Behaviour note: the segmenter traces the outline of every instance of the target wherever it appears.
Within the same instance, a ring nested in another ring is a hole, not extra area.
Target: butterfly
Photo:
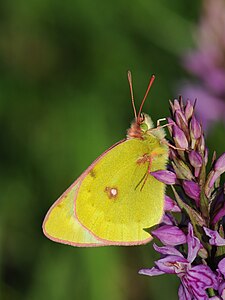
[[[163,215],[165,189],[165,185],[152,176],[151,172],[159,170],[165,170],[168,157],[168,146],[165,140],[165,135],[164,126],[160,126],[160,119],[157,123],[157,127],[154,128],[151,118],[146,114],[141,111],[155,77],[151,77],[144,97],[137,114],[134,102],[134,98],[131,73],[128,71],[128,79],[130,88],[132,104],[134,112],[135,118],[127,132],[127,136],[124,140],[120,141],[107,150],[88,167],[83,173],[62,195],[52,206],[49,210],[43,222],[43,231],[46,236],[53,241],[74,246],[83,247],[88,247],[114,245],[139,245],[148,243],[152,238],[149,232],[149,228],[159,223]]]

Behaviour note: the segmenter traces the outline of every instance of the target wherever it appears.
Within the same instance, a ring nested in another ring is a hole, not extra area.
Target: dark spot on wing
[[[116,199],[118,196],[118,188],[114,187],[106,187],[104,191],[104,193],[105,191],[109,199]]]
[[[90,174],[91,177],[96,178],[96,171],[93,169],[92,169],[89,174]]]

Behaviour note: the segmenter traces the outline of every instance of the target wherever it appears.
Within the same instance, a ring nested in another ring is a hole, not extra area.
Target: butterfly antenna
[[[132,78],[131,71],[128,71],[128,80],[130,89],[131,97],[132,105],[134,113],[135,119],[136,121],[137,119],[137,114],[135,106],[134,98],[133,89],[132,82]]]
[[[140,107],[137,118],[139,119],[137,120],[140,120],[140,116],[142,111],[143,106],[145,102],[151,87],[155,79],[155,77],[156,76],[152,75],[149,82],[147,89],[141,104]]]

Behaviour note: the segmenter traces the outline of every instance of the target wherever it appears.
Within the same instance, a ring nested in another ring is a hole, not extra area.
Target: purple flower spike
[[[180,245],[186,243],[186,236],[183,232],[182,230],[175,226],[169,225],[164,225],[152,231],[151,233],[159,239],[162,243],[166,245],[173,246]]]
[[[165,198],[164,211],[178,212],[182,211],[181,210],[178,206],[175,201],[168,196],[166,194]]]
[[[151,172],[150,174],[158,180],[166,184],[170,185],[175,184],[176,180],[176,174],[170,171],[166,170],[159,170],[157,171]]]
[[[224,239],[220,236],[218,232],[205,227],[203,227],[206,234],[206,235],[210,237],[209,243],[211,244],[209,245],[221,246],[225,246],[225,239]]]
[[[175,125],[174,127],[173,125],[173,137],[177,147],[184,148],[182,149],[187,149],[188,147],[188,142],[186,137],[184,133],[179,127]]]
[[[193,167],[198,168],[202,166],[202,158],[200,154],[199,153],[199,152],[192,150],[189,154],[189,158],[190,162]]]
[[[200,138],[202,133],[201,125],[199,123],[196,119],[195,116],[193,116],[191,121],[190,124],[190,129],[193,136],[196,140]]]
[[[182,185],[186,194],[191,198],[195,200],[198,205],[199,205],[200,197],[200,188],[198,184],[192,181],[184,180],[183,181]]]
[[[164,213],[158,228],[152,231],[151,234],[163,244],[161,247],[154,245],[153,247],[161,256],[153,268],[140,270],[140,274],[151,276],[166,274],[176,275],[180,281],[180,285],[178,295],[180,300],[206,300],[210,299],[219,300],[225,299],[225,235],[224,231],[225,221],[225,195],[224,191],[225,185],[220,183],[219,177],[225,170],[225,152],[217,160],[214,154],[210,162],[211,168],[208,172],[208,150],[205,142],[204,133],[201,125],[194,115],[194,107],[189,100],[185,106],[181,98],[178,100],[170,101],[172,114],[170,118],[167,118],[169,125],[169,130],[172,140],[172,145],[176,145],[169,152],[169,162],[167,170],[153,170],[150,174],[160,181],[166,184],[175,184],[171,187],[173,194],[172,198],[165,196]],[[210,0],[213,9],[214,2]],[[206,108],[211,114],[211,109]],[[225,11],[225,1],[224,3],[224,13]],[[206,228],[210,226],[212,229]],[[217,231],[211,230],[215,228]]]

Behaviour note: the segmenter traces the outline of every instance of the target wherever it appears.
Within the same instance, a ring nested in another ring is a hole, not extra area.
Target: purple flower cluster
[[[168,120],[171,137],[170,162],[168,170],[151,173],[154,177],[166,184],[171,186],[173,197],[166,196],[165,199],[164,217],[158,227],[152,231],[152,235],[158,239],[162,243],[161,247],[154,244],[153,246],[156,251],[160,253],[161,259],[155,262],[155,267],[148,269],[142,269],[138,273],[150,276],[154,276],[164,274],[175,274],[180,280],[180,284],[178,295],[180,300],[186,300],[225,299],[225,237],[224,233],[225,225],[225,185],[220,184],[221,175],[225,172],[225,153],[218,158],[214,152],[210,167],[207,167],[208,159],[208,151],[206,147],[202,127],[194,115],[194,107],[189,100],[184,106],[182,99],[171,101],[171,116]]]
[[[225,4],[224,0],[206,0],[202,2],[203,4],[203,8],[200,22],[195,33],[196,43],[197,45],[196,50],[190,51],[183,57],[183,63],[186,69],[197,79],[195,83],[188,82],[184,84],[182,90],[178,91],[186,98],[186,96],[196,98],[198,99],[196,110],[205,126],[209,126],[211,122],[225,121],[225,41],[224,37],[225,23]]]

